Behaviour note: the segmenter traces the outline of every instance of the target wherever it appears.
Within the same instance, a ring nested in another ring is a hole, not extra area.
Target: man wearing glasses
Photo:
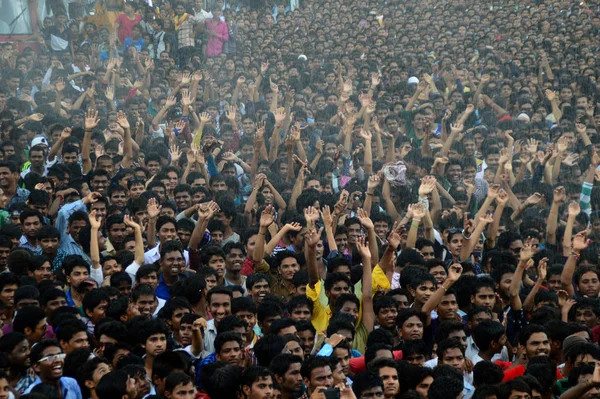
[[[72,378],[63,376],[64,360],[67,354],[64,354],[58,341],[54,340],[42,340],[32,348],[30,357],[33,368],[37,375],[36,379],[26,390],[23,394],[29,394],[34,387],[42,383],[54,386],[61,394],[62,399],[82,399],[82,394],[79,386],[76,380]]]

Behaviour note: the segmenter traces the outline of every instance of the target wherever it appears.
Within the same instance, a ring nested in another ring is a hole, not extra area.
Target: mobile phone
[[[320,392],[324,393],[325,397],[325,399],[340,399],[340,390],[337,388],[331,388],[327,389],[324,389],[320,391]]]

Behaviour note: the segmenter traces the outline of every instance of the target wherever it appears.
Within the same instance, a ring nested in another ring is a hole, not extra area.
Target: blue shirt
[[[91,266],[91,260],[79,245],[67,231],[69,217],[76,211],[82,211],[87,213],[86,207],[82,200],[63,205],[59,211],[56,219],[55,226],[59,231],[61,235],[60,240],[60,245],[59,249],[66,255],[81,255]]]
[[[83,399],[81,391],[79,386],[76,380],[72,378],[68,377],[61,377],[59,381],[62,392],[62,399]],[[29,394],[33,388],[37,385],[42,383],[38,376],[33,383],[25,390],[24,394]]]
[[[169,287],[165,282],[163,278],[163,274],[161,272],[159,275],[159,283],[155,291],[157,297],[162,299],[167,300],[171,299],[171,295],[169,291]],[[185,279],[187,275],[183,274],[179,274],[179,279]]]

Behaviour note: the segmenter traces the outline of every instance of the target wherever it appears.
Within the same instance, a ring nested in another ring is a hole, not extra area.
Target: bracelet
[[[419,224],[414,222],[411,222],[411,226],[412,226],[418,229],[419,228]]]
[[[447,288],[442,284],[440,287],[443,289],[444,289],[445,292],[447,292]]]
[[[264,235],[262,236],[266,235],[266,233],[262,233],[260,232],[257,234],[262,235]]]
[[[578,261],[579,260],[581,255],[573,251],[571,251],[571,256],[575,257]]]
[[[367,191],[366,195],[369,196],[374,196],[374,194],[372,193],[368,193]]]
[[[463,239],[468,240],[470,240],[472,236],[472,235],[468,237],[465,236],[464,232],[463,230],[462,235]]]

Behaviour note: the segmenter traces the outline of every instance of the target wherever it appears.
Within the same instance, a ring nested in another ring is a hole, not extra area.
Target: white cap
[[[526,113],[522,113],[518,115],[517,120],[523,120],[527,122],[531,121],[530,120],[530,118]]]
[[[417,84],[419,83],[419,79],[418,78],[413,76],[409,78],[407,83],[410,84]]]
[[[49,146],[48,142],[46,138],[41,136],[38,136],[31,140],[31,147],[33,147],[37,145],[42,144],[48,147]]]
[[[306,55],[302,54],[298,56],[299,61],[300,60],[307,61],[307,59]]]

